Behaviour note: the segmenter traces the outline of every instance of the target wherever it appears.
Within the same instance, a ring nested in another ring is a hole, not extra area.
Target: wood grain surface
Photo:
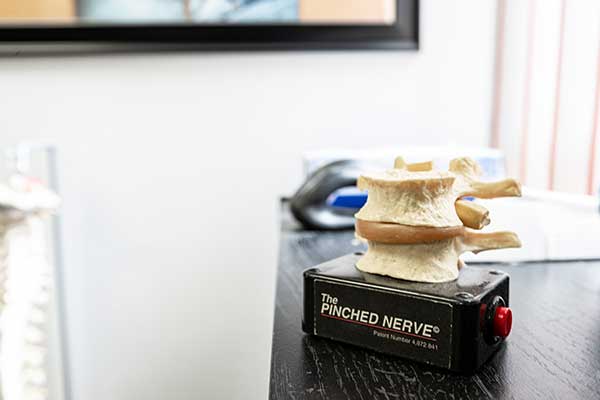
[[[495,265],[511,275],[511,308],[513,312],[513,329],[505,345],[475,376],[463,376],[352,346],[304,334],[301,328],[302,298],[302,270],[333,258],[362,249],[362,245],[353,242],[353,232],[328,232],[302,231],[293,223],[284,207],[283,211],[273,339],[270,387],[270,399],[470,399],[600,399],[600,262],[574,262]]]

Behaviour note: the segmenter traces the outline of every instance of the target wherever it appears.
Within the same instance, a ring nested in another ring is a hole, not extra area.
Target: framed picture
[[[221,49],[418,49],[419,0],[0,0],[0,43],[36,43],[40,45],[61,43],[74,44],[89,44],[93,43],[135,45],[147,48],[171,48],[175,47]]]

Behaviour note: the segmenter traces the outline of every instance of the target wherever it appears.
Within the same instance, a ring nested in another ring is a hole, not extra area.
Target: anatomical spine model
[[[0,183],[0,399],[5,400],[43,400],[49,398],[49,371],[50,361],[47,355],[50,344],[48,337],[51,316],[49,306],[52,296],[52,270],[47,249],[48,231],[45,219],[56,210],[60,202],[59,197],[36,180],[27,178],[21,175],[14,175],[8,184]]]
[[[431,162],[407,164],[400,157],[395,160],[394,169],[362,175],[358,180],[358,188],[368,191],[368,201],[356,215],[356,235],[368,241],[368,252],[357,262],[357,267],[362,271],[418,282],[444,282],[456,279],[463,264],[459,257],[462,253],[470,251],[475,253],[486,250],[517,247],[522,245],[514,232],[497,232],[487,233],[477,232],[489,223],[489,212],[481,205],[462,199],[466,197],[490,198],[522,195],[519,183],[512,179],[493,182],[480,182],[481,167],[471,158],[457,158],[450,162],[449,171],[435,171]]]

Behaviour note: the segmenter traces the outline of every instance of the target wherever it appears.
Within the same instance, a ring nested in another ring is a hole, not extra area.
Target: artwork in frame
[[[183,43],[214,48],[386,48],[416,49],[418,45],[418,0],[134,0],[1,0],[0,5],[0,42],[58,42],[151,43]]]
[[[158,22],[225,23],[286,23],[295,24],[324,22],[335,23],[361,23],[392,24],[395,19],[395,0],[178,0],[149,0],[133,2],[129,0],[80,0],[80,17],[86,21]]]

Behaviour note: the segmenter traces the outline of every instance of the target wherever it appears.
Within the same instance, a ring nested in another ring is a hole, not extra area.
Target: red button
[[[501,306],[496,308],[493,323],[493,332],[494,336],[498,336],[503,338],[507,337],[510,333],[512,325],[512,313],[510,308]]]

